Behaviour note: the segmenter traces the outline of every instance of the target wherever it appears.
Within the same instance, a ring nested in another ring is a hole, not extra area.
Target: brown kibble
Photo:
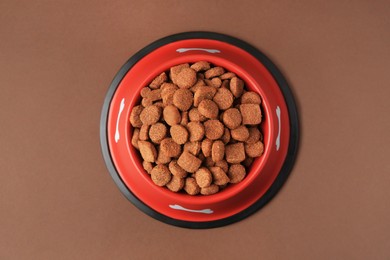
[[[215,102],[212,101],[207,99],[204,99],[199,103],[198,110],[202,115],[208,118],[212,119],[216,119],[218,116],[218,111],[219,113],[218,107]]]
[[[238,98],[239,97],[243,94],[244,86],[244,82],[240,79],[236,77],[233,77],[230,81],[230,90],[234,96]]]
[[[163,110],[159,107],[152,105],[143,109],[140,115],[140,119],[143,124],[150,125],[157,123],[161,116],[161,111]]]
[[[201,147],[201,143],[197,141],[193,141],[195,142],[189,142],[185,143],[183,148],[186,152],[187,151],[196,156],[200,153]]]
[[[207,99],[212,100],[217,91],[216,88],[208,86],[201,86],[196,89],[194,96],[194,106],[197,107],[202,100]]]
[[[246,171],[244,166],[240,164],[232,164],[229,168],[228,174],[230,181],[230,183],[237,183],[241,182],[244,178],[246,174]]]
[[[207,187],[211,184],[212,180],[212,176],[210,171],[206,168],[203,167],[203,168],[198,169],[195,174],[195,179],[198,185],[198,186],[202,188]]]
[[[150,173],[153,168],[153,164],[149,162],[145,161],[143,161],[142,165],[145,171],[149,174],[150,174]]]
[[[215,141],[214,142],[212,145],[212,147],[211,156],[213,161],[216,162],[220,161],[224,158],[225,150],[225,146],[223,142],[219,140]]]
[[[170,133],[173,140],[174,141],[178,144],[182,144],[186,143],[189,137],[189,134],[187,130],[184,126],[180,125],[173,125],[170,129]]]
[[[167,133],[167,127],[163,124],[159,122],[158,123],[151,125],[150,129],[149,130],[149,136],[152,142],[158,144],[166,137]]]
[[[209,186],[204,188],[201,188],[200,193],[203,195],[211,195],[217,193],[219,191],[219,187],[217,185],[213,184]]]
[[[223,114],[222,119],[225,125],[230,129],[234,129],[240,126],[242,122],[242,117],[240,111],[236,108],[228,108]]]
[[[173,175],[169,183],[166,184],[166,187],[170,190],[174,192],[178,192],[179,191],[184,187],[185,181],[183,178],[179,178]]]
[[[228,170],[225,172],[221,167],[215,166],[209,168],[212,174],[213,179],[213,183],[217,185],[223,185],[229,182],[230,180],[226,173]]]
[[[162,151],[161,150],[161,146],[158,150],[158,153],[156,163],[159,164],[166,164],[170,162],[171,161],[171,157],[167,155],[167,154]]]
[[[164,102],[158,101],[160,102],[155,102],[154,105],[161,108],[162,109],[166,106],[162,103]]]
[[[241,163],[246,167],[250,167],[252,164],[254,160],[254,158],[250,157],[246,157],[244,161]]]
[[[188,123],[189,122],[188,113],[187,111],[183,111],[185,112],[181,112],[181,119],[180,124],[184,126],[186,126]]]
[[[140,129],[138,128],[134,128],[131,142],[134,147],[139,150],[138,142],[139,140],[139,135]]]
[[[199,78],[198,78],[197,82],[193,85],[195,86],[193,86],[189,89],[194,93],[201,87],[205,86],[205,84],[204,80],[203,80]]]
[[[199,109],[195,107],[193,108],[188,112],[189,120],[195,122],[202,122],[206,120],[207,120],[207,118],[201,114],[198,110]]]
[[[178,88],[175,84],[169,83],[163,83],[163,84],[161,87],[161,97],[164,105],[172,105],[173,103],[173,96],[175,92]]]
[[[173,98],[173,103],[178,109],[182,111],[186,111],[192,106],[193,102],[193,95],[191,91],[187,89],[179,89],[174,93]]]
[[[187,63],[183,64],[181,64],[170,68],[170,77],[173,83],[176,84],[177,84],[177,77],[181,70],[185,68],[189,68],[189,64]]]
[[[245,160],[245,151],[244,144],[241,142],[233,144],[231,144],[226,146],[225,149],[225,157],[227,162],[230,163],[239,163]]]
[[[212,79],[211,82],[212,86],[216,88],[217,88],[221,87],[222,83],[221,79],[217,77],[216,77]]]
[[[227,88],[229,88],[229,84],[230,84],[229,80],[223,80],[222,83],[221,88],[229,89]]]
[[[209,168],[209,167],[213,167],[215,164],[215,163],[212,159],[211,157],[206,157],[203,163],[204,163],[205,166]]]
[[[209,79],[215,77],[217,77],[223,74],[224,74],[225,70],[221,67],[215,67],[210,69],[205,72],[205,78]]]
[[[233,99],[234,100],[232,92],[225,88],[218,88],[217,92],[216,93],[213,98],[213,100],[217,105],[219,109],[224,110],[225,110],[231,107],[233,103]]]
[[[183,153],[182,153],[177,161],[178,165],[186,171],[192,173],[196,172],[196,171],[200,166],[202,162],[201,160],[187,151],[183,151]]]
[[[219,77],[222,81],[223,80],[230,79],[237,76],[236,75],[236,74],[232,72],[228,72],[223,74]]]
[[[169,169],[171,173],[175,176],[179,178],[183,178],[187,176],[187,172],[183,169],[177,164],[177,160],[172,160],[169,164]]]
[[[160,151],[164,153],[166,155],[170,157],[176,157],[180,155],[181,149],[180,145],[175,142],[174,142],[172,138],[166,138],[162,140],[160,144]]]
[[[192,65],[191,64],[191,68],[197,72],[202,71],[204,71],[210,69],[210,64],[206,61],[199,61],[197,62]]]
[[[147,141],[138,141],[139,151],[140,149],[141,156],[145,161],[150,162],[155,162],[157,157],[157,153],[156,149],[153,144]]]
[[[176,83],[179,87],[180,88],[186,89],[190,88],[197,82],[197,78],[196,71],[190,68],[183,68],[178,74],[176,78]]]
[[[165,107],[163,111],[163,117],[166,123],[171,126],[175,125],[180,123],[181,119],[181,116],[179,111],[176,107],[172,105],[169,105]]]
[[[258,141],[252,144],[245,144],[245,150],[246,154],[250,157],[258,157],[262,155],[264,151],[264,144],[260,141]]]
[[[185,179],[184,190],[190,195],[195,195],[199,193],[200,192],[200,188],[196,182],[195,178],[189,177]]]
[[[168,78],[167,77],[166,73],[164,72],[159,75],[150,83],[149,87],[153,89],[156,89],[160,87],[162,83],[166,82]]]
[[[143,98],[141,101],[141,105],[146,108],[147,107],[153,105],[153,102],[150,98],[146,97],[147,98]]]
[[[223,137],[222,135],[221,139],[225,145],[226,144],[229,143],[231,139],[231,135],[229,130],[226,126],[224,129]]]
[[[140,119],[140,115],[144,108],[140,105],[136,106],[134,106],[131,112],[129,120],[132,126],[140,128],[142,125],[142,121]]]
[[[205,122],[204,123],[205,130],[205,134],[208,139],[215,140],[221,138],[224,133],[224,127],[222,123],[218,120],[214,119],[212,119]]]
[[[245,125],[256,125],[261,123],[262,118],[262,114],[260,108],[260,106],[256,104],[242,104],[239,106],[242,117],[242,123]]]
[[[208,79],[204,79],[204,83],[205,82],[207,86],[215,88],[214,87],[212,83],[211,80]]]
[[[161,164],[157,165],[151,170],[150,175],[151,173],[151,178],[154,183],[159,186],[165,186],[171,179],[171,175],[168,169],[165,165]]]
[[[141,126],[139,134],[139,140],[145,141],[149,139],[149,133],[150,125],[145,125],[145,124]]]
[[[225,160],[221,160],[217,162],[216,161],[215,166],[216,166],[221,168],[225,173],[228,172],[229,165],[228,164]]]
[[[203,124],[198,122],[190,122],[187,124],[187,128],[189,133],[189,138],[191,142],[198,141],[200,141],[204,136],[205,132]]]
[[[151,91],[152,90],[148,87],[145,87],[141,89],[140,93],[141,97],[145,98],[148,97]]]
[[[260,140],[261,136],[261,133],[257,127],[249,127],[248,129],[249,133],[249,137],[245,142],[248,144],[252,144]]]
[[[232,138],[238,141],[242,141],[242,142],[246,141],[249,137],[249,132],[247,128],[243,125],[240,126],[230,131],[231,135]]]
[[[213,141],[209,139],[205,138],[202,142],[201,147],[203,154],[205,157],[209,157],[211,156],[211,152]]]
[[[261,99],[259,94],[255,92],[251,91],[247,91],[249,92],[245,92],[241,97],[241,103],[244,104],[256,104],[260,105],[261,103]]]

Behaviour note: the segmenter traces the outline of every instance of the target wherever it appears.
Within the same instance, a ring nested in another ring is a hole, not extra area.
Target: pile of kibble
[[[264,150],[262,134],[258,128],[262,120],[261,105],[261,98],[258,93],[246,90],[244,82],[233,73],[203,60],[192,64],[181,64],[173,67],[157,76],[149,85],[141,90],[141,103],[132,109],[130,117],[130,122],[133,127],[132,144],[139,151],[143,161],[142,165],[146,172],[150,174],[152,181],[159,186],[165,186],[174,193],[182,190],[191,195],[201,194],[208,195],[216,193],[224,188],[230,183],[239,183],[245,178],[247,169],[253,162],[254,158],[262,155]]]

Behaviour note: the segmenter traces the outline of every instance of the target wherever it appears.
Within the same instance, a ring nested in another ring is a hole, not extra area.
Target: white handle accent
[[[117,118],[116,125],[115,137],[115,141],[117,144],[120,138],[119,129],[118,130],[119,126],[119,122],[120,116],[124,108],[125,99],[123,98],[121,102]]]
[[[189,51],[196,50],[194,51],[200,50],[198,51],[203,51],[211,53],[220,53],[221,51],[216,49],[212,49],[198,48],[180,48],[176,50],[176,52],[183,53]]]
[[[276,114],[278,118],[278,134],[276,140],[276,150],[279,150],[280,146],[280,142],[281,126],[281,111],[279,106],[277,106],[276,109]]]
[[[176,204],[174,205],[169,205],[169,207],[173,209],[185,211],[197,213],[210,214],[214,213],[212,212],[214,211],[210,209],[196,210],[188,209]]]

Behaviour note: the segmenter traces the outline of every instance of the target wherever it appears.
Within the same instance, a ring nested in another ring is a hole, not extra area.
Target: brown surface
[[[179,250],[190,259],[390,259],[390,200],[389,128],[390,64],[389,5],[388,1],[304,1],[253,1],[249,2],[239,1],[112,1],[22,1],[2,0],[0,4],[0,78],[1,86],[0,105],[0,259],[166,259],[180,255]],[[261,211],[241,222],[222,228],[210,230],[187,230],[163,224],[145,215],[129,203],[121,194],[109,176],[101,156],[99,142],[99,117],[104,96],[112,78],[123,63],[140,48],[163,36],[188,30],[207,30],[230,34],[247,41],[265,52],[281,69],[290,83],[299,106],[301,125],[301,144],[298,158],[290,178],[276,198]]]

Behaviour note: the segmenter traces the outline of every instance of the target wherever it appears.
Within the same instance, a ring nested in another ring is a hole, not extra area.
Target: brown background
[[[389,159],[390,33],[390,9],[388,1],[122,1],[1,1],[0,6],[0,236],[0,259],[173,259],[181,257],[192,259],[390,259],[390,254],[390,168]],[[274,200],[260,211],[243,221],[226,227],[210,230],[187,230],[163,224],[143,214],[122,196],[106,170],[100,151],[99,138],[99,117],[105,93],[113,77],[124,62],[137,51],[154,40],[170,34],[193,30],[206,30],[229,34],[249,42],[267,54],[279,67],[289,81],[299,107],[301,126],[301,140],[298,158],[289,180]]]

